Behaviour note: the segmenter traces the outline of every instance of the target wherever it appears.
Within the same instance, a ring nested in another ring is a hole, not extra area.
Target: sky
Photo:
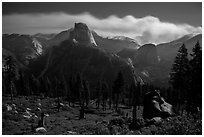
[[[73,27],[75,22],[82,22],[87,24],[90,29],[96,31],[100,35],[105,36],[126,36],[135,39],[141,44],[150,43],[154,43],[156,44],[173,40],[183,36],[184,35],[194,33],[201,33],[202,29],[202,2],[174,2],[170,3],[164,2],[163,3],[157,2],[116,2],[101,2],[103,3],[95,2],[79,2],[75,3],[71,2],[64,3],[45,3],[39,2],[33,3],[29,2],[25,3],[21,2],[13,3],[15,2],[3,2],[2,7],[2,33],[9,33],[31,34],[42,33],[59,33],[59,32]]]

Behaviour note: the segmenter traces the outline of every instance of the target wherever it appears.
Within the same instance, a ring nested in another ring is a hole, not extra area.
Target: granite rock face
[[[144,100],[144,104],[143,117],[149,119],[153,119],[151,118],[158,117],[165,118],[170,116],[173,115],[172,106],[172,105],[166,102],[165,102],[164,98],[160,96],[160,93],[156,91],[154,91],[146,93]]]
[[[155,45],[153,44],[146,44],[142,46],[138,49],[137,57],[136,55],[137,60],[137,64],[144,67],[155,65],[159,63],[157,52],[157,49]]]
[[[75,43],[79,43],[81,45],[98,46],[97,45],[91,32],[86,24],[82,23],[75,23],[74,29],[70,32],[70,39]]]

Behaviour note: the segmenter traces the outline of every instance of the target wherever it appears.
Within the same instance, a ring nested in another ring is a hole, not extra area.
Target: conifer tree
[[[115,107],[116,112],[118,110],[119,96],[120,94],[123,90],[124,84],[124,80],[123,76],[121,72],[120,71],[117,75],[117,77],[115,81],[114,80],[113,88],[113,92],[116,96],[115,105],[116,103]]]
[[[83,100],[83,94],[84,96],[83,92],[84,94],[83,90],[82,77],[80,73],[77,73],[76,77],[75,86],[75,91],[76,95],[75,93],[77,100],[78,98],[80,106],[82,106]]]
[[[65,76],[63,74],[63,83],[65,92],[67,96],[67,100],[70,107],[71,96],[70,98],[71,94],[67,83]]]
[[[102,79],[98,80],[96,90],[96,96],[97,100],[96,101],[96,106],[98,110],[100,107],[100,102],[101,98],[100,100],[101,96],[101,90],[102,86],[101,88],[102,83],[101,85],[101,80]]]
[[[72,103],[73,108],[75,105],[75,99],[76,101],[75,96],[75,77],[71,76],[70,75],[69,82],[69,86],[70,96],[70,100]]]
[[[85,94],[84,92],[85,96],[86,108],[88,107],[89,102],[90,98],[90,94],[89,85],[88,81],[84,80],[83,79],[83,84],[84,90]]]
[[[13,60],[12,56],[8,56],[5,60],[6,60],[5,67],[5,72],[8,78],[9,84],[10,95],[12,102],[13,100],[13,94],[14,90],[13,92],[14,88],[14,80],[18,77],[17,73],[16,66],[14,59]]]
[[[20,87],[21,87],[19,92],[17,93],[20,95],[25,95],[25,91],[26,93],[25,88],[25,84],[24,80],[23,73],[22,71],[19,71],[19,75]]]
[[[130,88],[131,88],[132,97],[131,100],[133,108],[132,115],[133,119],[133,123],[136,123],[137,117],[137,112],[138,106],[139,106],[141,102],[142,88],[140,82],[137,82],[135,76],[134,78],[134,82],[132,83]]]
[[[106,101],[108,97],[108,86],[106,82],[104,81],[103,81],[101,89],[102,93],[102,98],[103,106],[103,110],[106,110]]]
[[[57,97],[57,109],[59,113],[60,105],[60,99],[59,95],[60,89],[60,82],[55,76],[55,81],[54,79],[55,85],[55,93]]]
[[[47,76],[46,81],[46,88],[47,94],[49,97],[51,92],[52,92],[51,88],[51,84],[49,78]]]
[[[170,74],[170,82],[175,90],[177,90],[178,102],[179,106],[186,98],[187,90],[188,90],[189,70],[189,66],[188,53],[186,48],[184,44],[179,48],[178,53],[176,57]]]
[[[190,72],[191,70],[190,79],[190,89],[188,95],[188,99],[189,103],[193,103],[193,102],[197,104],[202,104],[202,50],[200,45],[198,41],[192,51],[192,54],[190,54],[192,58],[190,61]]]
[[[113,100],[114,97],[112,92],[112,88],[110,88],[112,86],[109,86],[109,99],[108,98],[109,102],[108,100],[109,108],[110,110],[111,108],[112,102],[114,99]]]

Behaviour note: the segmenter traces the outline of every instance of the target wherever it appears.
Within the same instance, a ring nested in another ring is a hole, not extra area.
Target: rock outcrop
[[[70,32],[70,39],[75,43],[79,43],[81,45],[97,46],[97,45],[93,37],[91,32],[86,24],[82,23],[75,23],[74,29]]]
[[[155,45],[153,44],[146,44],[142,46],[138,49],[137,60],[137,64],[144,67],[150,66],[158,64],[159,60],[158,61],[157,49]]]
[[[151,118],[158,117],[165,118],[169,116],[173,115],[172,106],[172,105],[166,102],[165,102],[164,98],[161,97],[159,92],[157,91],[151,91],[153,92],[149,92],[145,95],[144,102],[143,117],[149,119],[153,119]]]

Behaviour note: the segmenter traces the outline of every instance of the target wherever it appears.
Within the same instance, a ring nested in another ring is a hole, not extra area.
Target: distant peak
[[[89,30],[88,26],[84,23],[80,23],[82,22],[78,23],[75,23],[74,28],[76,29]]]
[[[74,43],[78,43],[84,45],[88,45],[97,46],[97,45],[91,32],[88,27],[85,23],[83,23],[79,22],[81,23],[76,23],[74,24],[74,28],[70,33],[70,38],[73,42],[74,40]]]
[[[145,44],[141,47],[156,47],[156,45],[151,43],[147,43],[149,44]]]

